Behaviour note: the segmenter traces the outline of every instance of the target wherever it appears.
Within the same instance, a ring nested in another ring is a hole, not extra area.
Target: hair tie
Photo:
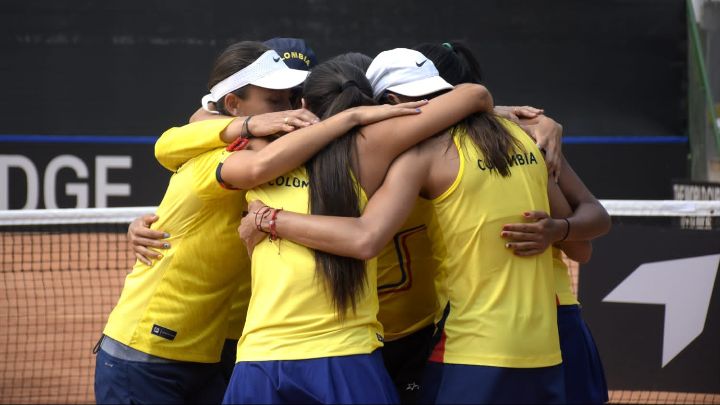
[[[350,87],[358,87],[358,84],[353,80],[347,80],[349,81],[345,81],[341,86],[340,92],[341,90],[341,92]]]
[[[442,42],[442,46],[450,50],[453,50],[453,48],[452,44],[451,44],[447,42],[443,43]]]

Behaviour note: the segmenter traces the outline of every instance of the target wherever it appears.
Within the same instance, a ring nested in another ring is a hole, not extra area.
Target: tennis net
[[[126,241],[127,227],[132,218],[153,210],[153,208],[120,209],[0,211],[0,269],[0,403],[94,403],[93,383],[94,369],[93,346],[100,336],[106,317],[117,301],[125,277],[132,265],[133,259]]]
[[[0,211],[0,403],[93,403],[94,357],[92,350],[100,335],[108,315],[118,299],[124,280],[135,260],[128,245],[126,234],[129,222],[141,215],[153,212],[155,207]],[[604,204],[615,221],[649,220],[660,226],[684,227],[681,218],[710,218],[711,227],[720,216],[720,201],[644,201],[604,200]],[[611,402],[636,403],[720,403],[720,394],[700,393],[644,391],[610,391]],[[578,264],[571,262],[569,267],[577,290]]]

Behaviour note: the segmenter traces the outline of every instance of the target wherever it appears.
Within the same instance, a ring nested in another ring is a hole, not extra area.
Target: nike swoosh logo
[[[427,61],[427,59],[425,60],[420,63],[416,62],[416,66],[418,67],[422,67]]]
[[[274,62],[278,62],[282,59],[280,57],[276,58],[273,57]]]

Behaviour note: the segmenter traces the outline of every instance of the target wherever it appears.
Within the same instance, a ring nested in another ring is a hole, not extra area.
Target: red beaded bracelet
[[[269,223],[270,236],[270,240],[274,241],[275,240],[279,239],[276,228],[276,224],[277,214],[284,209],[280,208],[278,209],[274,209],[271,216]]]

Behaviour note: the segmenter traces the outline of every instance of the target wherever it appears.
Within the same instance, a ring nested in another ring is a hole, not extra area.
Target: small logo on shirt
[[[384,339],[382,335],[378,333],[376,333],[376,337],[379,342],[384,342]]]
[[[427,61],[427,59],[421,62],[416,62],[416,66],[418,67],[422,67]]]
[[[151,334],[158,336],[171,341],[176,337],[177,333],[178,332],[163,327],[156,324],[154,324],[151,330]]]
[[[280,57],[274,58],[276,57],[273,57],[273,61],[275,62],[279,62],[281,59]]]

